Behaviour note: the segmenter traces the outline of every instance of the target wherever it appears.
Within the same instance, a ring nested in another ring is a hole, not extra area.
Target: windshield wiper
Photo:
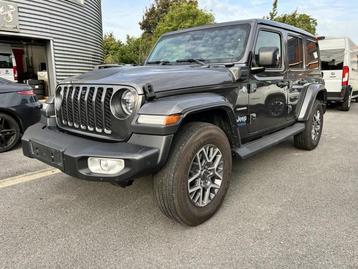
[[[162,60],[163,61],[152,61],[145,63],[147,64],[162,65],[166,65],[170,64],[170,61],[166,61]]]
[[[202,65],[206,65],[206,61],[205,59],[189,58],[187,59],[179,59],[175,61],[178,63],[196,63]]]

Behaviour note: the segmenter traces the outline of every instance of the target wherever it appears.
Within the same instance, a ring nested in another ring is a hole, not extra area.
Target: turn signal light
[[[140,115],[137,121],[140,124],[159,125],[166,126],[174,125],[181,121],[182,116],[179,114],[175,114],[173,115],[164,116],[156,115]]]

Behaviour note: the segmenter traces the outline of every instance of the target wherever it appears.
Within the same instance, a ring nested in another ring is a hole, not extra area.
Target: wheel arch
[[[301,108],[298,119],[299,121],[303,122],[307,121],[312,110],[315,102],[316,100],[320,100],[323,104],[324,113],[325,111],[326,113],[327,97],[327,91],[323,84],[311,84],[307,87],[305,96],[302,103]]]
[[[227,106],[210,106],[210,107],[199,109],[193,110],[188,113],[184,115],[183,119],[180,124],[178,130],[190,122],[205,122],[210,123],[217,126],[223,130],[227,136],[229,140],[231,147],[234,148],[240,145],[240,136],[236,126],[235,114],[231,108]]]

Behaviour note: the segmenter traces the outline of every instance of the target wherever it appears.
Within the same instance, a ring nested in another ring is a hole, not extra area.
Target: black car
[[[49,104],[46,113],[47,124],[40,123],[28,129],[23,138],[23,150],[25,155],[42,161],[60,169],[70,175],[87,180],[110,182],[123,186],[130,185],[134,178],[150,174],[154,175],[154,191],[159,207],[165,215],[181,223],[189,225],[197,225],[209,219],[218,209],[222,203],[230,183],[233,156],[244,159],[250,157],[293,136],[296,148],[312,151],[319,145],[322,132],[327,95],[320,68],[319,46],[315,36],[298,28],[266,20],[248,20],[206,26],[167,34],[160,38],[144,66],[114,68],[99,70],[66,80],[57,87],[54,101]]]
[[[38,100],[30,86],[16,83],[0,78],[0,153],[3,152],[8,151],[15,147],[24,131],[30,126],[41,120],[41,111],[42,105]]]

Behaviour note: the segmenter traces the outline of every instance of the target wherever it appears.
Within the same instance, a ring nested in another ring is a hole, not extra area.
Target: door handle
[[[289,86],[289,84],[290,86],[289,81],[281,81],[276,84],[276,85],[281,88],[284,88]]]

